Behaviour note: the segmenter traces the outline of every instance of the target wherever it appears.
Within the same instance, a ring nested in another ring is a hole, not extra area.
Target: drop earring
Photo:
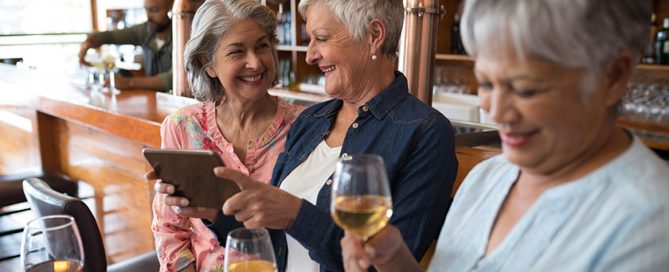
[[[371,59],[374,61],[378,59],[376,58],[378,58],[376,54],[372,54]]]

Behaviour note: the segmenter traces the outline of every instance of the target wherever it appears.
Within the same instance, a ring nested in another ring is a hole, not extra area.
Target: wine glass
[[[383,160],[380,156],[369,154],[362,154],[358,155],[345,155],[337,162],[331,199],[331,214],[337,225],[350,232],[363,242],[387,225],[392,213],[392,201],[386,171]]]
[[[277,272],[274,251],[270,240],[268,231],[265,229],[251,229],[239,228],[232,231],[228,234],[226,242],[224,266],[226,272]]]
[[[20,257],[25,271],[30,272],[40,272],[44,271],[63,272],[79,272],[83,271],[84,259],[84,253],[80,236],[76,223],[72,217],[67,215],[53,215],[36,218],[27,223],[24,229]]]

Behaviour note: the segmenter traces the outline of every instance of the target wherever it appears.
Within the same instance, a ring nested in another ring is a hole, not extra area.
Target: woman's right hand
[[[215,222],[220,212],[220,209],[207,208],[203,207],[189,207],[189,200],[184,197],[172,196],[175,191],[175,187],[170,184],[162,182],[158,177],[154,170],[151,170],[144,175],[147,180],[156,180],[154,187],[155,193],[164,195],[164,203],[172,208],[173,211],[177,214],[184,217],[203,218],[213,222]]]
[[[400,232],[397,228],[391,225],[388,225],[381,230],[364,243],[358,238],[346,231],[340,243],[342,248],[342,254],[345,271],[351,272],[366,271],[372,264],[379,271],[423,271],[406,245]]]

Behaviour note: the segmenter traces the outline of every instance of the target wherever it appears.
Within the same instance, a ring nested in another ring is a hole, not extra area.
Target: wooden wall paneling
[[[111,263],[120,261],[154,249],[150,223],[151,217],[150,200],[147,194],[147,185],[144,179],[145,165],[141,152],[144,145],[116,136],[108,134],[86,126],[50,116],[49,122],[52,133],[49,141],[56,147],[50,151],[57,155],[49,156],[60,163],[59,167],[60,171],[77,180],[84,180],[94,188],[95,194],[95,213],[106,244],[107,253]],[[49,116],[44,113],[39,116]]]
[[[28,168],[37,168],[40,166],[39,157],[39,151],[36,134],[36,118],[35,111],[25,105],[0,105],[0,140],[0,170],[0,174],[24,170]]]
[[[98,31],[99,29],[97,19],[98,18],[97,11],[97,6],[98,8],[97,2],[99,1],[95,0],[90,0],[92,26],[92,30],[94,31]]]
[[[163,121],[159,116],[146,116],[150,120],[129,116],[122,112],[117,113],[111,112],[107,112],[97,109],[74,104],[65,103],[48,98],[38,97],[37,107],[40,111],[57,117],[64,118],[70,121],[88,125],[116,136],[157,147],[160,147],[160,136],[159,123],[152,121],[157,119]],[[146,105],[138,105],[135,107],[146,107]]]
[[[443,5],[445,9],[445,13],[444,17],[439,20],[437,42],[437,54],[451,54],[451,43],[452,37],[451,32],[454,20],[454,16],[458,10],[461,0],[441,0],[439,5]]]
[[[59,142],[58,137],[62,134],[57,130],[59,129],[56,125],[58,120],[54,117],[50,115],[39,112],[37,114],[37,133],[39,140],[39,146],[41,165],[44,170],[55,173],[63,173],[61,161],[59,157],[61,153],[59,149],[60,148],[57,143]]]
[[[476,147],[456,146],[456,155],[458,162],[458,171],[457,175],[456,180],[452,189],[452,197],[454,197],[458,189],[466,176],[473,167],[482,161],[489,158],[501,153],[501,150],[480,147]]]
[[[655,0],[655,5],[654,10],[656,14],[657,21],[658,27],[662,27],[662,22],[664,18],[668,18],[669,16],[669,1],[667,0]]]
[[[305,43],[302,42],[302,24],[306,22],[299,12],[298,9],[299,0],[295,0],[295,7],[294,11],[296,18],[295,28],[296,26],[295,36],[296,44],[299,46],[308,46],[308,41]]]
[[[639,65],[633,72],[632,78],[632,82],[643,83],[652,83],[665,85],[669,85],[669,66],[653,65],[648,66],[646,65]]]

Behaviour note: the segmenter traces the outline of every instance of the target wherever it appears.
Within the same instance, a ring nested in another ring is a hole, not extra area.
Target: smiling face
[[[346,27],[336,19],[334,14],[324,3],[320,1],[308,7],[306,29],[311,38],[306,57],[306,62],[311,65],[317,65],[324,74],[325,78],[325,90],[329,95],[347,101],[355,100],[363,95],[360,91],[369,85],[367,81],[372,68],[371,55],[371,46],[366,46],[361,42],[355,42]]]
[[[267,95],[267,91],[273,83],[276,72],[275,59],[272,52],[273,48],[268,35],[258,23],[251,19],[246,19],[235,23],[231,26],[229,32],[220,40],[211,65],[206,70],[209,76],[217,78],[224,88],[226,96],[233,99],[250,100],[258,99]]]
[[[583,100],[582,81],[584,74],[584,69],[565,68],[540,58],[529,57],[523,62],[514,57],[500,58],[488,54],[477,57],[475,68],[475,72],[479,85],[479,95],[482,107],[490,116],[498,126],[504,153],[508,160],[524,169],[542,173],[550,173],[558,170],[566,164],[586,154],[590,154],[605,135],[614,124],[610,111],[613,104],[607,94],[606,80],[601,76],[593,90]]]

